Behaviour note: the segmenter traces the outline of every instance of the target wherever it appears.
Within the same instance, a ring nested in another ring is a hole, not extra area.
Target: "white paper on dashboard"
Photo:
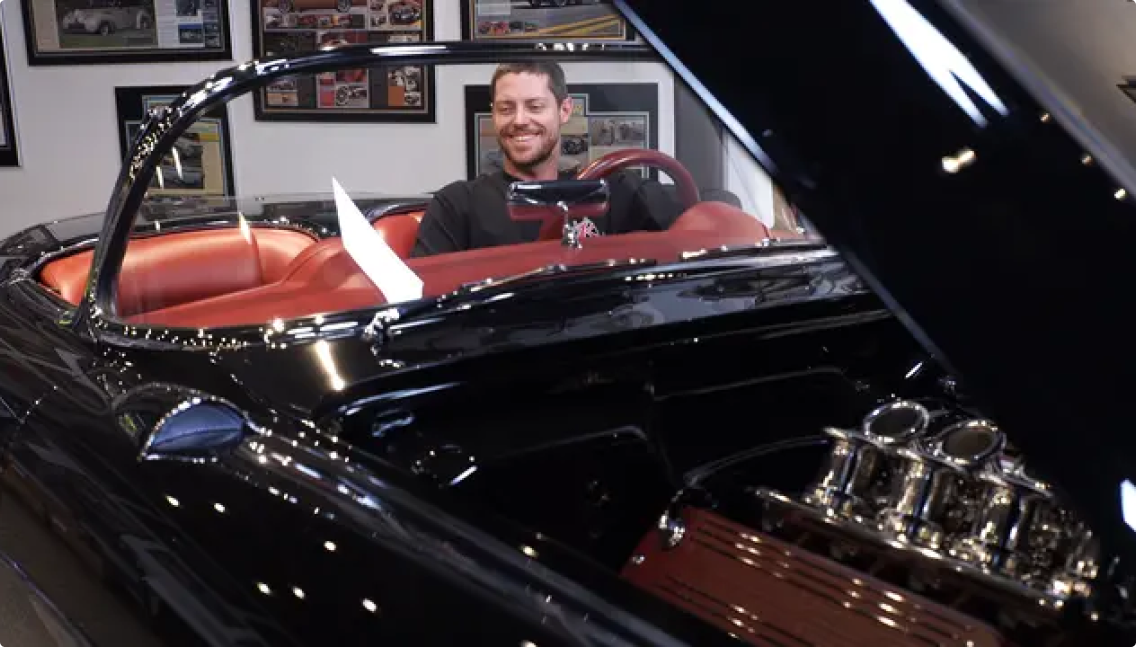
[[[422,298],[423,282],[392,249],[379,232],[375,230],[336,179],[332,178],[334,196],[342,239],[346,251],[372,282],[383,294],[390,304]]]

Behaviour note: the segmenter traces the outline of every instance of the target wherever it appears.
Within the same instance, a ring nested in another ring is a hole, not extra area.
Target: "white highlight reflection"
[[[1126,479],[1121,483],[1120,492],[1122,515],[1125,522],[1131,529],[1136,530],[1136,486],[1130,481]]]
[[[977,106],[960,85],[960,81],[968,87],[1002,115],[1007,115],[1009,110],[961,51],[905,0],[871,0],[873,5],[928,74],[977,125],[984,127],[988,122]]]

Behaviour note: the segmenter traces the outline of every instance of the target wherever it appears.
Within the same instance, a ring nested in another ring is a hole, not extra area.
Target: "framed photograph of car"
[[[597,84],[568,84],[569,93],[573,100],[573,116],[561,131],[561,163],[564,170],[581,169],[594,160],[621,149],[657,149],[659,90],[656,83],[601,83]],[[471,179],[500,169],[502,160],[490,106],[490,89],[488,85],[465,86],[465,103],[467,146],[467,176]],[[644,168],[643,175],[654,177],[656,170]]]
[[[226,0],[22,0],[29,65],[55,65],[232,60],[229,7]]]
[[[161,163],[147,194],[148,199],[160,201],[164,198],[207,197],[233,196],[235,188],[229,120],[226,106],[220,106],[198,120],[178,141]],[[123,157],[128,153],[148,112],[163,107],[181,95],[186,88],[181,86],[153,86],[149,87],[116,87],[115,92],[118,123],[118,137]]]
[[[406,122],[433,123],[435,119],[434,71],[423,66],[373,66],[365,69],[351,70],[282,79],[257,93],[254,98],[255,117],[259,121],[350,122]],[[257,57],[296,56],[346,44],[382,44],[424,42],[434,40],[433,0],[252,0],[253,47]]]
[[[636,39],[629,24],[618,12],[610,0],[461,0],[463,40],[486,40],[535,38],[563,42],[586,41],[624,41]]]
[[[11,90],[9,70],[7,65],[6,44],[2,17],[0,17],[0,167],[6,167],[19,166],[19,157]]]

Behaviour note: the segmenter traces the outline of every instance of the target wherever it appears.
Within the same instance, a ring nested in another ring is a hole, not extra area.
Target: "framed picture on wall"
[[[1136,102],[1136,76],[1123,77],[1123,82],[1117,86],[1128,98],[1134,102]]]
[[[226,106],[222,105],[201,116],[180,139],[161,164],[147,194],[149,198],[215,197],[235,195],[235,188],[229,120]],[[185,90],[185,86],[153,86],[149,87],[117,87],[115,91],[120,148],[124,160],[131,147],[149,110],[168,104]]]
[[[0,166],[7,167],[20,166],[19,156],[11,89],[5,38],[3,19],[0,15]]]
[[[658,123],[659,89],[657,83],[607,83],[603,84],[568,84],[568,91],[573,100],[573,117],[561,129],[561,164],[564,169],[581,169],[595,159],[615,150],[630,148],[658,148]],[[465,106],[467,173],[469,179],[502,169],[502,156],[495,132],[490,104],[490,87],[486,85],[474,85],[465,87]],[[656,177],[657,171],[643,169],[644,176]]]
[[[462,40],[539,39],[552,42],[607,41],[622,41],[635,40],[634,31],[609,0],[581,0],[567,3],[556,0],[460,0],[462,13]]]
[[[228,0],[22,0],[29,65],[55,65],[232,60]]]
[[[262,121],[352,122],[408,122],[431,123],[435,121],[435,77],[433,68],[425,66],[373,66],[368,68],[294,77],[278,80],[254,95],[255,119]],[[434,37],[434,0],[252,0],[253,47],[256,57],[296,56],[339,44],[383,44],[432,41]]]

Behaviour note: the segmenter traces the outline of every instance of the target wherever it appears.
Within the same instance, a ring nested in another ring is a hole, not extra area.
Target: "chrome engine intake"
[[[1013,456],[1003,432],[990,420],[963,417],[948,411],[931,412],[919,402],[902,400],[885,404],[867,414],[857,429],[826,428],[832,446],[816,480],[797,498],[764,487],[754,491],[769,512],[789,512],[793,518],[811,519],[816,529],[844,534],[845,538],[873,543],[877,546],[923,556],[936,565],[997,588],[1034,599],[1039,606],[1061,609],[1068,600],[1090,597],[1099,567],[1098,548],[1090,532],[1072,511],[1063,506],[1049,485],[1029,476],[1024,461]]]

